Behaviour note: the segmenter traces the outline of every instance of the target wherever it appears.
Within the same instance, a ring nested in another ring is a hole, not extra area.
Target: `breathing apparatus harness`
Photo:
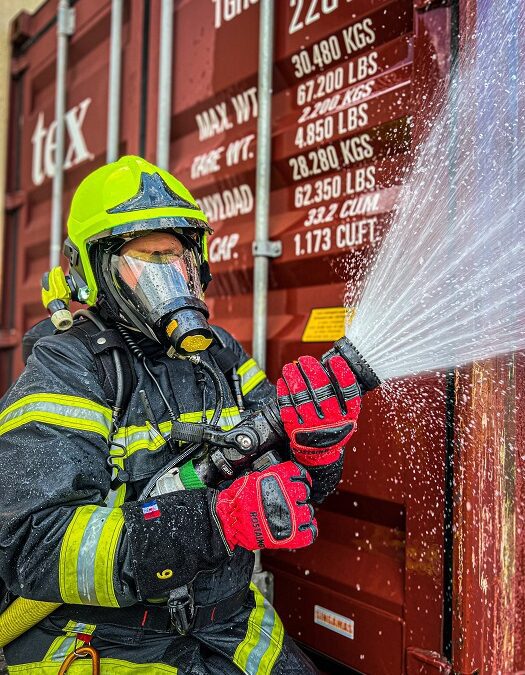
[[[193,364],[203,397],[203,419],[206,415],[205,386],[205,373],[210,378],[215,390],[215,406],[211,419],[200,423],[187,423],[179,422],[173,409],[148,364],[148,357],[134,339],[131,329],[119,323],[115,329],[107,328],[100,317],[91,310],[81,310],[74,315],[77,320],[69,331],[85,343],[105,372],[101,380],[105,385],[105,391],[112,379],[115,385],[108,399],[113,412],[108,446],[119,447],[113,438],[118,430],[119,420],[133,389],[132,378],[127,371],[133,370],[131,355],[139,360],[155,385],[166,407],[172,426],[167,443],[174,454],[173,458],[150,479],[137,498],[141,500],[178,489],[176,484],[178,469],[190,459],[195,472],[203,484],[214,487],[226,480],[230,480],[247,470],[261,470],[280,461],[274,449],[277,443],[283,444],[285,437],[276,404],[272,403],[263,410],[245,414],[239,379],[235,368],[238,364],[238,357],[223,343],[214,331],[216,342],[209,348],[212,358],[226,377],[243,418],[237,426],[225,431],[218,424],[224,405],[224,393],[221,381],[213,367],[198,355],[179,357]],[[167,603],[172,624],[180,634],[186,634],[209,614],[208,608],[195,607],[192,583],[171,590]],[[115,490],[129,479],[127,472],[116,465],[114,451],[107,459],[113,474],[111,488]],[[154,430],[161,434],[145,390],[140,390],[139,394],[149,422]],[[244,600],[240,596],[226,600],[218,606],[218,611],[225,614]],[[179,443],[186,443],[181,451]]]

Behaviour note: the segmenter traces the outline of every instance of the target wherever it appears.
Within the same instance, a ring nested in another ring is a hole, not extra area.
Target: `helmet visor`
[[[113,254],[110,259],[110,270],[115,286],[126,300],[132,303],[142,315],[156,321],[161,317],[183,298],[196,298],[202,301],[204,297],[199,274],[200,265],[196,248],[186,246],[174,236],[160,234],[134,239],[127,243],[117,254]]]

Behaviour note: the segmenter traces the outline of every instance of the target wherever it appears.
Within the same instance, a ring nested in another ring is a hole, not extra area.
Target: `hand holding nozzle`
[[[308,375],[309,389],[304,380],[304,372],[297,377],[295,364],[289,364],[300,390],[294,391],[294,400],[302,411],[306,402],[309,415],[309,424],[302,424],[292,407],[285,413],[290,391],[281,387],[281,395],[285,400],[278,403],[285,409],[281,412],[275,400],[260,410],[247,414],[239,424],[227,431],[215,426],[198,424],[176,423],[172,426],[171,439],[185,443],[210,446],[211,451],[195,461],[195,468],[205,484],[214,485],[218,479],[231,478],[250,467],[260,469],[278,461],[272,451],[288,443],[288,431],[298,444],[295,453],[299,460],[307,465],[326,464],[337,459],[341,448],[355,430],[361,395],[379,386],[381,382],[364,359],[347,338],[341,338],[320,359],[330,376],[322,373],[321,363],[311,357],[301,357],[307,360],[306,370],[313,378],[313,387]],[[310,391],[318,388],[321,393],[321,402],[316,401],[324,417],[319,417]],[[307,449],[303,437],[313,425],[316,431],[308,438],[312,445]],[[330,419],[325,416],[327,405],[331,415]],[[312,360],[316,365],[312,373],[310,367]],[[282,421],[286,418],[287,431]],[[304,446],[302,453],[299,445]]]
[[[346,444],[357,428],[357,420],[361,406],[361,392],[353,372],[346,362],[338,353],[329,357],[324,364],[311,356],[302,356],[295,362],[287,364],[283,367],[282,376],[277,383],[277,392],[281,418],[289,438],[294,457],[304,466],[320,467],[332,464],[338,460]]]

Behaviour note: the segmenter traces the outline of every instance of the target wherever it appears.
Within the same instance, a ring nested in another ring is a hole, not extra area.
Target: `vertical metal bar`
[[[122,38],[122,24],[123,0],[112,0],[111,25],[108,100],[107,143],[107,148],[106,159],[108,163],[117,161],[119,153],[120,117],[121,82],[121,70],[122,58],[121,54]]]
[[[140,116],[139,121],[139,141],[138,139],[139,154],[143,157],[145,156],[148,115],[148,87],[149,65],[150,20],[151,11],[150,0],[144,0],[143,13],[142,33],[141,70]]]
[[[253,341],[252,351],[255,358],[264,370],[266,363],[267,315],[268,277],[269,260],[264,248],[268,241],[271,162],[271,115],[274,21],[274,0],[260,0],[258,105],[257,152],[256,183],[255,242],[261,253],[255,254],[254,265]]]
[[[454,468],[455,437],[454,433],[455,399],[455,370],[447,372],[446,379],[446,428],[444,480],[444,524],[443,579],[443,610],[442,633],[443,655],[452,662],[453,617],[454,541],[453,533],[454,519]],[[449,101],[449,109],[452,115],[457,106],[460,46],[459,33],[460,23],[459,0],[453,0],[450,11],[451,23],[451,63]],[[457,178],[458,121],[454,115],[449,141],[448,153],[449,159],[449,175],[451,184],[450,215],[449,228],[455,227]]]
[[[159,64],[158,120],[157,125],[157,165],[164,169],[169,169],[170,140],[171,123],[172,77],[173,24],[173,0],[162,0],[160,41]]]
[[[261,0],[259,20],[259,68],[256,185],[255,239],[255,245],[261,252],[254,257],[253,326],[252,353],[262,369],[266,366],[267,317],[268,279],[269,260],[264,249],[268,242],[271,163],[271,119],[274,19],[274,0]],[[265,595],[272,600],[273,588],[264,577],[262,570],[260,551],[255,552],[254,580]],[[259,574],[259,583],[256,579]]]
[[[73,34],[74,11],[70,8],[68,0],[59,0],[57,11],[57,48],[56,71],[55,117],[56,125],[56,141],[55,170],[52,188],[52,204],[50,246],[50,267],[59,265],[60,260],[62,233],[62,208],[65,144],[65,121],[66,87],[68,45],[68,37]]]

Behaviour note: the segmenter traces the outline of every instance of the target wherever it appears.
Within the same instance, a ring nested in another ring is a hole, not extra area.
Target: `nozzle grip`
[[[346,362],[353,372],[360,387],[363,393],[373,390],[381,385],[381,381],[364,358],[353,344],[345,336],[334,342],[334,346],[321,357],[321,362],[324,364],[332,357],[339,354]]]

